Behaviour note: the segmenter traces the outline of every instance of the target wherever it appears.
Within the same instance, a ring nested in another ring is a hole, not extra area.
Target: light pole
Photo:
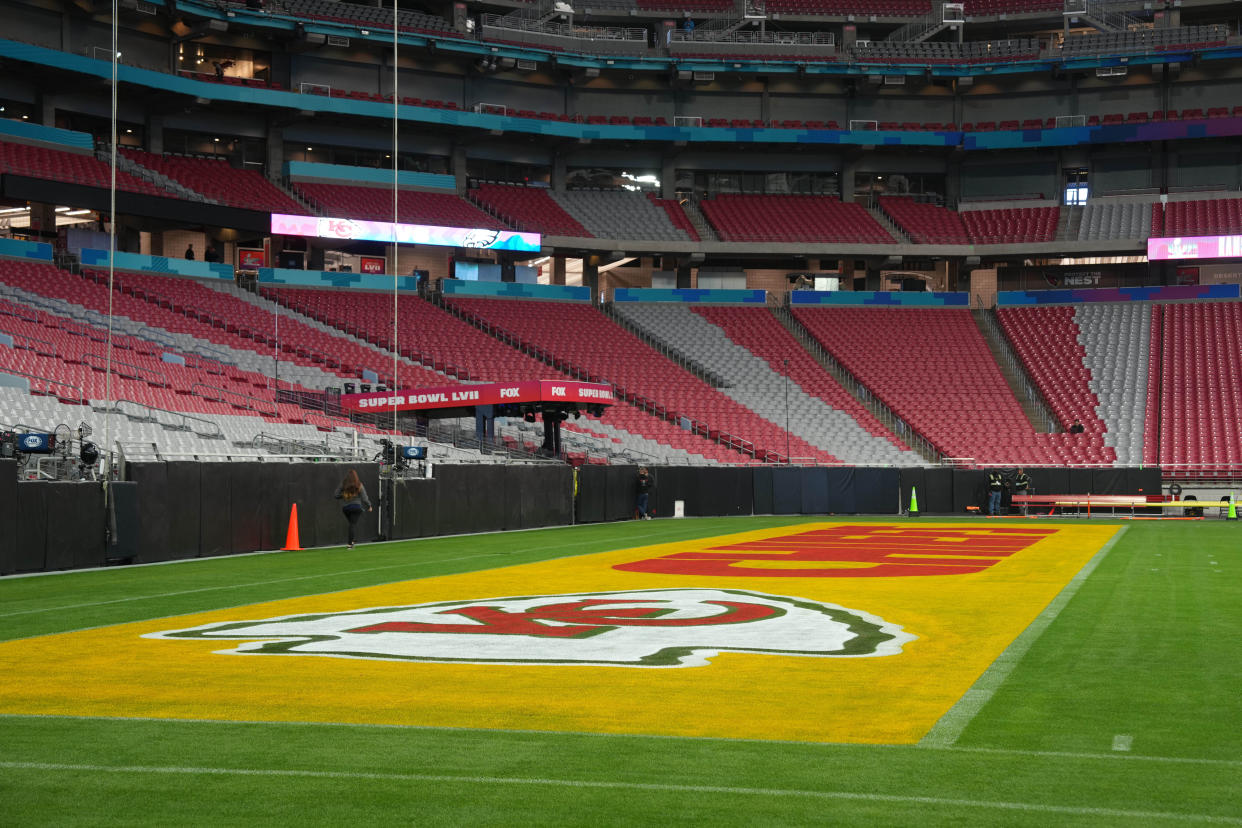
[[[789,381],[789,361],[786,357],[784,360],[785,388],[785,404],[786,434],[786,463],[791,465],[790,434]]]

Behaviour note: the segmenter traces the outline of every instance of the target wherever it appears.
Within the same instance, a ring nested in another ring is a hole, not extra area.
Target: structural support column
[[[454,176],[456,189],[459,195],[465,194],[468,188],[467,165],[466,148],[462,145],[454,145],[452,149],[450,162],[451,166],[451,171]]]
[[[660,181],[660,197],[666,199],[671,199],[676,197],[676,164],[675,157],[669,156],[661,160]]]
[[[558,152],[554,156],[551,171],[551,187],[554,192],[564,192],[566,188],[567,174],[567,163],[564,155]]]
[[[551,266],[551,272],[550,276],[551,284],[558,285],[565,285],[566,281],[566,265],[564,256],[557,255],[552,257],[550,262]]]

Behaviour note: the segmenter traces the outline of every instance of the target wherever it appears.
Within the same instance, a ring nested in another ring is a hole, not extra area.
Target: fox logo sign
[[[915,637],[898,627],[866,613],[804,599],[725,589],[657,589],[482,599],[233,622],[148,634],[145,638],[245,640],[225,653],[307,655],[388,660],[467,663],[613,666],[661,668],[706,666],[717,653],[728,652],[824,657],[892,656]]]

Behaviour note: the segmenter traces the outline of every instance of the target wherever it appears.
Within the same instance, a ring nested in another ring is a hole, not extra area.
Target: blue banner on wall
[[[791,292],[791,304],[797,306],[881,306],[904,307],[969,307],[969,294],[964,292],[892,292],[870,291],[818,291],[799,290]]]
[[[766,304],[766,291],[749,289],[670,289],[648,288],[618,288],[613,291],[613,302],[661,302],[711,304]]]
[[[465,281],[452,279],[446,279],[441,282],[443,293],[449,295],[529,299],[553,301],[591,302],[591,291],[589,287],[495,282]]]
[[[1235,284],[1157,286],[1091,289],[1062,289],[1031,291],[1002,291],[997,294],[997,306],[1029,306],[1102,302],[1158,301],[1179,301],[1213,299],[1238,299],[1242,293],[1242,286]]]

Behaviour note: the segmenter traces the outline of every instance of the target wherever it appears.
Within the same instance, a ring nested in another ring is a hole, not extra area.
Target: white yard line
[[[792,789],[672,784],[524,777],[412,774],[252,768],[122,766],[4,761],[0,765],[4,769],[49,772],[208,776],[240,776],[324,780],[360,780],[414,783],[458,784],[468,786],[524,786],[635,791],[695,795],[701,794],[758,797],[798,797],[810,799],[1007,811],[1071,816],[1230,825],[1242,825],[1242,818],[1196,813],[1161,812],[1020,802],[880,794],[845,791],[823,791]]]
[[[969,724],[993,696],[1033,645],[1059,614],[1129,528],[1123,525],[1079,571],[1025,630],[1012,642],[948,712],[933,726],[920,742],[920,746],[935,747],[952,747]]]

